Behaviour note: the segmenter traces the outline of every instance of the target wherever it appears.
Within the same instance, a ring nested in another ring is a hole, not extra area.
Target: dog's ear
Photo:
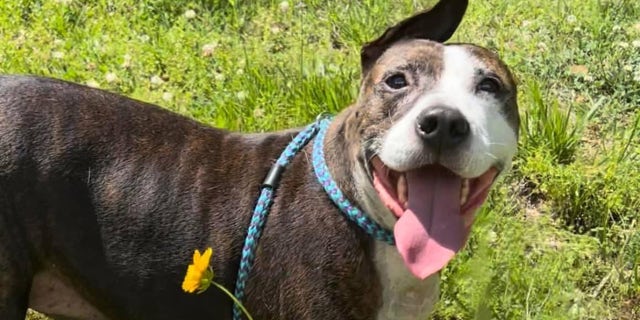
[[[440,42],[444,42],[450,38],[462,20],[468,4],[468,0],[440,0],[434,7],[411,17],[386,30],[379,38],[364,45],[361,50],[361,59],[362,73],[366,74],[378,58],[390,47],[398,41],[405,39],[426,39]]]

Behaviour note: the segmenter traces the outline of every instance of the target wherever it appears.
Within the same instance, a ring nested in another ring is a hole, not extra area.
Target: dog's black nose
[[[470,134],[470,130],[469,123],[460,111],[451,108],[443,107],[433,107],[425,110],[418,116],[416,124],[417,133],[427,145],[438,150],[455,147],[465,141]]]

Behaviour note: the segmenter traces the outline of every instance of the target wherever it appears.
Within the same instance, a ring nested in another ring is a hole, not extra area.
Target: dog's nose
[[[460,111],[446,107],[433,107],[423,111],[417,118],[416,128],[418,134],[426,144],[433,148],[440,149],[452,148],[457,146],[467,139],[470,134],[470,130],[469,123]]]

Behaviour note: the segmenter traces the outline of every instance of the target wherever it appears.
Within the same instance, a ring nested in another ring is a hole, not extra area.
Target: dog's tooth
[[[469,180],[467,179],[463,179],[462,184],[460,198],[460,204],[463,205],[467,202],[469,194]]]
[[[397,188],[396,190],[399,202],[402,206],[406,207],[408,200],[408,189],[405,174],[400,174],[397,181]]]

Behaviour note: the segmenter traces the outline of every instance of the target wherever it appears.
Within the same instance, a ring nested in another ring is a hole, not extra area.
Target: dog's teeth
[[[400,204],[405,207],[407,206],[408,198],[408,189],[405,174],[400,174],[397,181],[397,193],[398,199]]]
[[[463,205],[467,202],[469,194],[469,180],[467,179],[463,179],[462,184],[460,198],[460,204]]]

